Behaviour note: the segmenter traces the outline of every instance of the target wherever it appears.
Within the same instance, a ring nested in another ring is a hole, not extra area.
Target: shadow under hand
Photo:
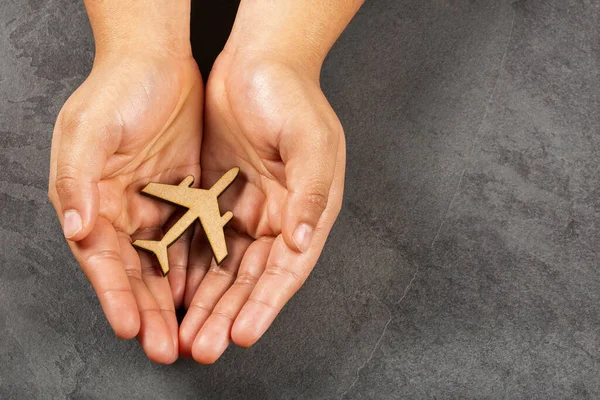
[[[223,48],[228,38],[233,25],[239,4],[239,0],[202,1],[197,0],[192,1],[191,22],[190,32],[192,48],[194,57],[199,67],[205,82],[207,81],[209,73],[216,58]]]

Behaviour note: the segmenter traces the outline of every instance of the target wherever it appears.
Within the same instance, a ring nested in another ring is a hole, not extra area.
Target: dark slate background
[[[600,166],[600,2],[596,0],[371,0],[366,4],[334,48],[323,70],[323,87],[346,128],[348,144],[347,190],[343,210],[315,272],[261,341],[249,350],[230,348],[215,366],[202,366],[182,359],[170,367],[149,363],[135,341],[118,341],[104,319],[94,293],[69,253],[46,195],[51,130],[60,106],[89,72],[94,53],[90,29],[80,0],[0,0],[0,8],[0,372],[0,399],[143,399],[216,398],[238,399],[539,398],[600,398],[600,273],[599,266]],[[201,67],[206,72],[231,23],[233,0],[214,3],[195,6],[194,42]]]

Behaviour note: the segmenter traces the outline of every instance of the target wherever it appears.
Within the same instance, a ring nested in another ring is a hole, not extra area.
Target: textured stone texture
[[[592,0],[479,0],[381,0],[368,2],[334,48],[323,70],[322,85],[344,124],[348,142],[346,204],[316,271],[261,341],[248,351],[231,347],[216,365],[208,367],[182,360],[171,366],[153,366],[134,342],[117,341],[104,318],[94,294],[68,250],[46,195],[50,140],[54,119],[65,99],[88,74],[93,56],[91,34],[82,4],[79,0],[5,0],[0,3],[0,328],[0,399],[120,398],[274,398],[599,398],[600,287],[598,218],[600,214],[600,3]],[[211,25],[223,36],[232,17],[234,0],[204,11],[196,5],[195,55],[206,45],[209,55],[197,56],[205,72],[224,38],[207,39]]]

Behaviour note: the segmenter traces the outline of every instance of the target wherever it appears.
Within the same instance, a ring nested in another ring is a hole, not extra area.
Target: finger
[[[185,291],[189,252],[191,239],[197,225],[200,225],[195,223],[187,229],[179,239],[172,245],[168,249],[168,258],[170,270],[168,276],[168,280],[174,304],[176,309],[182,305]],[[184,214],[178,212],[170,219],[169,223],[164,227],[165,232]]]
[[[289,247],[297,251],[305,252],[309,249],[316,226],[328,203],[331,185],[333,180],[341,127],[333,129],[316,117],[302,120],[292,134],[282,136],[280,144],[282,159],[285,164],[285,173],[288,193],[283,213],[282,224],[282,231],[283,237]]]
[[[120,238],[121,246],[121,250],[130,284],[138,306],[141,325],[137,338],[149,359],[155,362],[165,364],[173,362],[176,358],[176,354],[169,330],[160,311],[158,304],[144,283],[142,279],[140,259],[136,251],[132,246],[129,238],[124,236]]]
[[[240,235],[228,230],[226,236],[230,253],[221,266],[217,267],[213,259],[211,267],[202,281],[181,324],[179,335],[180,335],[180,351],[187,356],[192,355],[192,348],[193,342],[199,330],[211,313],[213,309],[223,295],[234,282],[241,261],[244,254],[251,242],[249,237]]]
[[[179,345],[179,339],[177,322],[177,318],[175,314],[175,306],[173,302],[173,297],[169,280],[164,278],[161,272],[156,259],[154,255],[144,251],[138,251],[141,273],[141,278],[151,297],[154,301],[150,309],[156,315],[162,317],[162,326],[166,329],[167,335],[162,338],[171,342],[173,353],[175,358],[166,362],[174,362],[177,356]],[[144,232],[135,236],[135,240],[139,239],[144,240],[158,240],[162,235],[162,228],[157,230]],[[161,327],[159,332],[164,332]]]
[[[308,276],[313,258],[311,253],[298,253],[290,249],[280,234],[274,241],[264,272],[253,289],[251,294],[234,322],[231,334],[233,342],[242,347],[249,347],[257,341],[266,331],[282,308],[291,297],[302,285]]]
[[[263,273],[273,242],[273,238],[254,241],[244,255],[235,281],[219,301],[209,317],[201,328],[194,341],[192,348],[192,352],[194,359],[203,364],[210,364],[215,362],[227,348],[231,340],[231,329],[234,321],[242,307],[249,297],[256,283]]]
[[[142,267],[142,279],[148,290],[155,300],[159,311],[162,316],[163,321],[169,332],[169,337],[172,342],[175,355],[177,358],[178,340],[178,326],[172,294],[170,290],[170,285],[168,279],[165,279],[160,272],[157,264],[155,260],[151,259],[152,255],[146,253],[140,255],[140,260]]]
[[[78,241],[86,237],[91,231],[98,215],[99,201],[98,183],[101,178],[108,156],[114,153],[120,141],[121,129],[119,123],[112,120],[104,115],[95,118],[93,110],[85,112],[78,109],[74,111],[67,105],[61,112],[55,128],[55,135],[60,138],[58,142],[57,156],[53,160],[54,164],[51,185],[56,198],[53,202],[61,218],[64,234],[67,239]]]
[[[128,339],[135,337],[140,329],[140,318],[134,295],[124,268],[124,263],[121,255],[119,241],[116,231],[109,221],[101,217],[97,221],[93,229],[87,237],[79,242],[69,242],[70,246],[82,269],[95,290],[108,321],[118,337]]]
[[[213,257],[212,251],[203,232],[200,224],[196,224],[193,237],[190,246],[190,253],[188,257],[188,265],[186,281],[186,285],[183,304],[186,309],[189,309],[191,303],[203,278],[205,277],[211,266],[211,262]]]
[[[129,238],[123,238],[122,243],[122,249],[130,281],[140,312],[141,325],[140,332],[137,338],[149,359],[155,362],[162,363],[172,363],[176,358],[170,331],[166,325],[159,306],[154,297],[143,281],[142,277],[141,264],[140,259],[136,251],[131,244]]]
[[[231,332],[232,340],[239,346],[248,347],[255,343],[266,331],[283,307],[302,285],[314,267],[320,255],[328,235],[341,208],[343,194],[345,161],[345,146],[342,138],[339,147],[335,169],[335,177],[330,192],[330,201],[314,233],[314,243],[306,253],[297,253],[288,247],[280,234],[273,244],[265,270],[236,319]]]

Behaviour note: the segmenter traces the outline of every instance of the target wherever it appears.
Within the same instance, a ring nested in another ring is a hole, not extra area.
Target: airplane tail
[[[160,267],[163,277],[167,275],[169,271],[168,255],[166,246],[159,241],[147,240],[136,240],[133,244],[133,246],[146,251],[153,253],[156,257],[159,263]]]

